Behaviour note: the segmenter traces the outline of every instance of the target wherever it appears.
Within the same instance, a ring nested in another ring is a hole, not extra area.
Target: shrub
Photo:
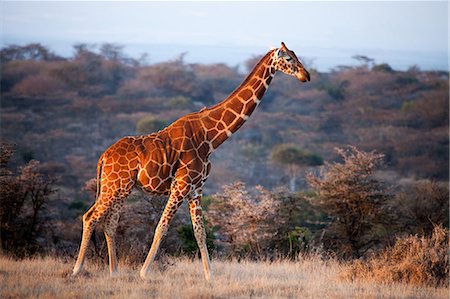
[[[43,68],[43,62],[37,61],[10,61],[12,62],[2,63],[1,67],[2,69],[0,79],[2,92],[9,92],[17,84],[23,80],[31,76],[38,76]]]
[[[383,64],[377,64],[372,67],[372,71],[384,72],[391,73],[394,71],[390,65],[386,63],[381,63]]]
[[[400,75],[395,79],[395,83],[401,86],[403,86],[415,84],[419,82],[419,81],[415,76],[411,75]]]
[[[289,244],[289,253],[291,256],[295,256],[299,254],[298,253],[307,251],[309,248],[311,244],[312,240],[312,235],[311,231],[307,228],[303,227],[295,227],[294,229],[288,232],[287,237]]]
[[[237,182],[231,185],[224,186],[223,191],[212,196],[211,201],[205,214],[208,222],[217,229],[218,238],[228,248],[224,248],[231,254],[255,256],[261,253],[264,246],[270,239],[274,237],[276,231],[275,220],[278,209],[278,204],[270,193],[257,186],[257,195],[251,195],[242,182]]]
[[[414,235],[398,239],[393,247],[388,248],[367,261],[356,260],[342,274],[343,277],[351,280],[374,280],[378,282],[387,283],[397,282],[410,284],[434,286],[448,286],[449,264],[449,256],[448,252],[449,244],[448,240],[449,236],[448,230],[440,226],[435,226],[431,236],[427,237]]]
[[[292,193],[285,189],[276,189],[272,194],[279,206],[277,215],[278,219],[273,225],[277,231],[277,238],[273,237],[271,246],[275,247],[279,256],[296,257],[300,253],[310,252],[317,249],[320,245],[316,244],[319,238],[314,237],[320,236],[320,232],[325,226],[327,219],[326,215],[308,201],[308,194],[301,192]]]
[[[168,107],[172,109],[179,109],[192,108],[193,104],[192,99],[188,98],[190,97],[180,96],[176,96],[167,100],[166,104],[167,106]]]
[[[400,224],[400,229],[407,232],[421,234],[431,234],[435,224],[439,223],[448,228],[449,224],[449,190],[447,185],[427,180],[415,182],[410,186],[404,187],[402,191],[397,194],[395,200],[391,205],[397,209],[398,221]]]
[[[39,170],[39,161],[32,160],[27,164],[19,169],[20,173],[16,176],[8,167],[8,163],[13,153],[12,149],[2,145],[0,155],[0,238],[0,250],[12,255],[24,255],[38,251],[37,240],[41,222],[41,214],[51,195],[54,191],[52,186],[55,180],[42,174]]]
[[[348,150],[335,149],[343,159],[343,163],[326,163],[320,175],[309,173],[306,180],[317,192],[318,197],[311,197],[311,203],[319,207],[334,218],[328,229],[328,248],[334,250],[343,257],[358,257],[376,240],[371,235],[376,224],[382,221],[384,203],[389,196],[383,183],[374,176],[374,172],[381,163],[384,155],[373,152],[365,152],[351,146]]]
[[[194,254],[198,254],[199,252],[198,244],[197,244],[191,223],[187,224],[181,225],[177,227],[178,238],[179,237],[181,241],[181,248],[183,252],[193,255]],[[207,247],[210,253],[215,249],[214,242],[214,236],[213,231],[205,223],[206,238]]]
[[[345,80],[341,82],[336,84],[331,83],[327,84],[323,84],[317,88],[319,89],[327,92],[330,97],[334,100],[339,101],[344,100],[346,95],[346,88],[350,85],[349,81]]]
[[[148,134],[159,131],[160,130],[164,128],[170,124],[170,122],[166,120],[162,120],[154,117],[155,116],[145,116],[138,121],[136,127],[136,131],[139,133],[144,134]]]
[[[437,92],[425,97],[422,97],[414,101],[405,101],[402,106],[401,109],[407,125],[414,128],[425,128],[430,129],[444,126],[448,126],[449,118],[449,99],[447,94]]]
[[[136,74],[135,79],[138,81],[135,83],[138,90],[132,92],[138,92],[142,94],[161,95],[175,96],[180,95],[191,96],[195,98],[198,97],[199,91],[201,88],[198,87],[195,75],[189,67],[180,58],[179,60],[155,64],[154,65],[140,68]],[[130,90],[130,88],[125,88],[125,92]]]
[[[50,96],[54,94],[60,93],[66,90],[65,84],[59,80],[47,74],[41,73],[42,74],[29,76],[18,83],[13,87],[12,92],[20,95],[35,96]]]

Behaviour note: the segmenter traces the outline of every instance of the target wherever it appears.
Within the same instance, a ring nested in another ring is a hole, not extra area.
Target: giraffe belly
[[[171,174],[171,167],[165,164],[159,165],[158,163],[150,161],[148,164],[143,167],[140,167],[138,172],[137,179],[138,186],[146,192],[153,194],[169,194],[172,181],[173,178]]]

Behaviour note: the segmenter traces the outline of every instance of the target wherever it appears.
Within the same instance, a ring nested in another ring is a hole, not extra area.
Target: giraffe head
[[[295,53],[287,48],[283,41],[280,48],[275,51],[275,59],[274,63],[275,69],[289,75],[295,76],[298,79],[303,82],[310,81],[310,76],[309,72],[305,69],[303,65],[297,57]]]

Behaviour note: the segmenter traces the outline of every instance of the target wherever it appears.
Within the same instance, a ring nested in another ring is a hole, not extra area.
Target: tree
[[[10,61],[17,60],[25,60],[44,61],[63,60],[63,58],[56,55],[44,46],[38,43],[33,43],[23,46],[11,45],[0,50],[0,61],[3,63]]]
[[[307,180],[311,187],[317,191],[317,197],[310,199],[311,203],[321,208],[331,216],[333,220],[329,227],[328,248],[338,250],[343,257],[358,257],[362,255],[363,251],[380,239],[372,238],[371,231],[382,219],[384,204],[390,196],[385,185],[374,176],[374,172],[382,163],[384,155],[373,152],[364,152],[352,146],[347,149],[336,148],[337,153],[342,157],[344,163],[326,163],[320,175],[308,173]]]
[[[49,197],[55,190],[51,187],[56,180],[42,174],[38,169],[39,161],[32,160],[27,164],[20,168],[20,175],[15,175],[8,167],[8,163],[14,152],[11,147],[2,146],[0,154],[0,236],[0,251],[4,251],[15,255],[29,253],[36,250],[36,244],[37,234],[39,230],[39,216],[45,205],[49,201]]]
[[[375,60],[364,55],[358,55],[360,54],[352,56],[352,58],[362,63],[362,65],[368,68],[369,64],[373,64],[375,61]]]
[[[287,170],[290,180],[289,187],[291,192],[296,192],[296,176],[301,166],[317,166],[323,164],[323,159],[317,155],[303,150],[294,145],[290,144],[281,144],[276,146],[272,149],[271,156],[271,160],[278,164],[285,166]]]
[[[118,62],[118,61],[122,61],[124,57],[123,50],[124,46],[110,43],[103,43],[100,47],[100,54],[107,59],[110,60]]]

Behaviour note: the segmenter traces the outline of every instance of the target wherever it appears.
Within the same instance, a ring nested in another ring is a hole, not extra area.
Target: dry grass
[[[394,246],[391,247],[365,262],[357,261],[353,262],[346,271],[343,272],[343,276],[352,280],[364,280],[380,282],[399,282],[419,285],[442,286],[448,286],[449,282],[449,239],[448,230],[439,226],[435,226],[432,235],[428,237],[410,236],[398,239]]]
[[[212,261],[215,272],[215,286],[211,289],[204,280],[200,261],[185,259],[169,259],[167,265],[155,267],[151,281],[143,281],[139,278],[138,267],[121,264],[119,277],[109,278],[106,265],[98,266],[88,263],[83,274],[76,278],[69,277],[74,261],[66,262],[51,257],[17,261],[0,256],[0,298],[160,298],[323,298],[448,298],[448,288],[434,288],[403,284],[381,284],[373,281],[359,282],[350,282],[339,279],[339,274],[345,267],[335,261],[323,261],[317,257],[310,257],[295,261],[258,262]]]

